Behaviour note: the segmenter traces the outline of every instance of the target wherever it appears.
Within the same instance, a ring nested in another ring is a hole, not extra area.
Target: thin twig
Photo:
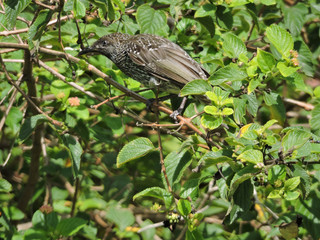
[[[14,35],[27,32],[29,31],[29,28],[22,28],[24,29],[20,29],[8,31],[4,31],[0,32],[0,36],[5,36]],[[48,26],[50,26],[56,23],[57,23],[58,19],[54,19],[50,21],[49,21],[47,25]],[[66,15],[68,16],[61,17],[61,21],[66,20],[73,17],[73,15]]]
[[[284,98],[283,100],[288,103],[291,103],[296,105],[300,107],[303,107],[304,109],[309,111],[314,109],[314,106],[311,104],[296,100],[287,98]]]
[[[43,123],[36,126],[34,132],[32,139],[31,159],[30,164],[29,172],[28,176],[29,176],[28,180],[20,198],[18,202],[18,207],[21,211],[25,211],[35,191],[39,178],[40,159],[42,151],[41,146],[41,136],[43,135],[44,127]],[[33,69],[30,52],[29,50],[24,50],[24,60],[25,62],[23,68],[23,76],[22,81],[26,81],[28,91],[28,95],[23,92],[28,99],[28,106],[31,111],[32,115],[34,115],[38,113],[39,108],[35,102],[31,101],[31,97],[35,99],[37,97],[36,84],[32,74]],[[12,83],[17,87],[17,91],[21,90],[12,80],[11,85]]]
[[[79,191],[80,184],[79,183],[79,177],[77,176],[75,180],[75,190],[74,195],[72,201],[72,206],[70,214],[71,217],[73,217],[75,212],[75,208],[77,200],[77,196]]]
[[[44,8],[46,8],[52,11],[56,11],[57,10],[57,6],[49,5],[43,3],[37,0],[33,0],[34,3]]]
[[[167,187],[169,192],[172,193],[172,190],[168,177],[165,165],[163,151],[161,137],[160,128],[159,126],[155,127],[157,128],[158,144],[158,147],[160,155],[160,159],[161,169],[163,174],[166,181]],[[159,115],[160,113],[158,108],[157,108],[155,113],[156,117],[156,123],[159,124]],[[157,87],[156,96],[156,102],[158,106],[159,97],[158,99],[158,96],[159,90]]]
[[[275,219],[279,219],[279,216],[275,213],[268,207],[261,202],[258,197],[257,194],[256,188],[254,187],[253,195],[256,203],[258,204],[267,210]]]

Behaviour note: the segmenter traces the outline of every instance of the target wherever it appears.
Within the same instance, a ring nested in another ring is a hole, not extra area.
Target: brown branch
[[[311,104],[296,100],[287,98],[284,98],[283,100],[288,103],[291,103],[303,108],[304,108],[304,109],[309,111],[314,109],[314,106]]]
[[[161,127],[157,126],[158,145],[158,147],[160,155],[160,160],[162,175],[163,173],[167,186],[165,187],[167,187],[169,192],[172,193],[172,189],[169,181],[166,169],[164,159],[163,150],[161,138],[160,128]],[[155,109],[158,110],[155,112],[156,116],[156,123],[159,124],[159,113],[160,115],[159,109]],[[156,101],[158,105],[159,100],[158,96],[159,90],[160,89],[157,89],[156,94]]]
[[[9,31],[4,31],[0,32],[0,36],[5,36],[14,35],[22,33],[28,32],[29,28],[22,28],[24,29],[20,29]],[[50,22],[46,25],[49,26],[50,26],[56,23],[57,23],[58,19],[56,19],[49,21]],[[68,19],[73,17],[73,15],[68,15],[60,18],[61,21],[64,20]]]
[[[46,8],[53,11],[56,11],[58,7],[53,5],[48,5],[41,2],[37,0],[33,0],[33,2],[37,5],[42,6],[40,7]]]
[[[31,153],[31,159],[29,171],[29,176],[28,181],[22,194],[18,202],[18,207],[21,211],[25,212],[30,200],[32,197],[39,179],[39,175],[40,157],[42,152],[41,145],[41,141],[42,133],[44,129],[44,125],[40,124],[35,128],[34,132],[32,148]],[[22,80],[26,81],[28,90],[29,97],[36,99],[36,88],[35,81],[32,75],[32,69],[33,71],[32,65],[31,58],[29,50],[25,50],[24,59],[25,62],[23,70],[23,76]],[[37,107],[37,102],[32,103],[28,101],[28,106],[32,113],[32,115],[38,114]]]

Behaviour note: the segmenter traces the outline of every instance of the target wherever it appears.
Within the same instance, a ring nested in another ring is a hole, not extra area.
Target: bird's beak
[[[85,48],[81,50],[78,54],[78,56],[79,56],[92,52],[92,50],[89,46],[88,48]]]

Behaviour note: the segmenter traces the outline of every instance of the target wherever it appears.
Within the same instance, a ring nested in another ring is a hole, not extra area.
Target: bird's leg
[[[178,109],[177,109],[170,114],[170,117],[174,119],[175,120],[177,120],[177,116],[181,114],[182,113],[184,109],[188,99],[187,97],[183,97],[182,101]]]
[[[153,112],[152,110],[152,106],[156,99],[156,98],[150,98],[152,99],[148,99],[146,103],[146,107],[148,111]],[[171,98],[173,95],[174,97],[174,94],[170,94],[170,95],[165,96],[158,98],[157,97],[159,103],[159,101],[164,101]]]

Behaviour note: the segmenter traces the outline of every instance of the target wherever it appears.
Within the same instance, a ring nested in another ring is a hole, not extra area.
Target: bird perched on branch
[[[182,87],[189,82],[195,79],[207,79],[209,75],[206,70],[202,68],[200,64],[190,57],[181,47],[165,38],[154,35],[146,34],[142,34],[132,35],[120,33],[113,33],[102,37],[91,46],[81,51],[79,55],[88,53],[101,54],[107,57],[124,73],[128,76],[140,82],[146,87],[157,88],[162,92],[178,94]],[[183,108],[180,107],[175,114],[180,114]]]

